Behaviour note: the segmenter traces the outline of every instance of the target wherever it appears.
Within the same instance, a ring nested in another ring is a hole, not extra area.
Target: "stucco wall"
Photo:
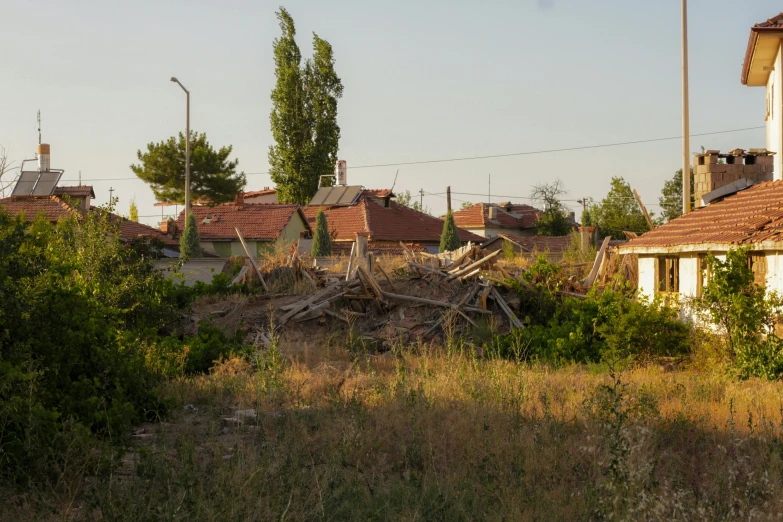
[[[486,238],[490,238],[498,236],[500,234],[510,234],[522,237],[526,237],[535,236],[536,234],[535,228],[525,229],[519,229],[503,228],[499,227],[495,228],[490,227],[488,228],[472,228],[466,229],[473,233]]]
[[[307,230],[306,224],[300,216],[296,213],[286,226],[278,240],[287,243],[298,241],[301,233]]]
[[[774,62],[774,70],[769,76],[766,90],[767,92],[768,115],[766,123],[767,128],[766,133],[767,137],[766,148],[777,153],[773,158],[774,170],[774,179],[777,180],[783,179],[783,79],[783,67],[781,49],[779,46],[777,55]]]
[[[638,295],[642,298],[652,299],[654,297],[655,289],[655,257],[639,255],[638,258]]]

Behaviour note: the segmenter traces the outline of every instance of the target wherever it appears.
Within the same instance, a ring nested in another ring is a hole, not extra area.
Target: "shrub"
[[[453,251],[460,248],[461,244],[457,228],[454,221],[453,213],[449,211],[444,222],[443,228],[440,240],[440,245],[439,252]]]
[[[193,258],[198,258],[202,257],[202,252],[200,246],[200,242],[196,219],[193,213],[189,211],[188,219],[185,224],[185,227],[182,235],[180,239],[180,257],[185,260]]]
[[[694,302],[696,310],[711,323],[716,326],[723,335],[729,357],[733,360],[739,376],[744,378],[755,376],[774,379],[783,376],[783,342],[774,333],[774,328],[783,307],[783,299],[775,292],[766,293],[766,288],[754,282],[754,275],[748,264],[748,248],[728,251],[724,262],[711,255],[706,259],[710,274],[710,280],[703,291],[703,295]]]
[[[313,256],[330,256],[332,252],[331,236],[329,235],[327,219],[323,209],[318,211],[316,219],[316,228],[314,232],[311,254]]]

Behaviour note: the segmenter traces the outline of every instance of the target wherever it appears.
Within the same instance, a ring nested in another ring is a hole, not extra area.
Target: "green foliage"
[[[624,231],[632,231],[638,233],[647,232],[649,228],[642,212],[639,208],[629,184],[621,177],[612,177],[611,188],[608,194],[600,203],[590,205],[590,216],[591,224],[599,227],[602,237],[610,236],[614,239],[625,239]]]
[[[733,360],[739,375],[744,378],[756,376],[774,379],[783,377],[783,341],[774,334],[774,328],[783,309],[783,299],[775,292],[767,293],[764,287],[754,282],[754,275],[748,264],[748,248],[728,251],[724,262],[711,255],[707,257],[710,279],[700,298],[695,303],[697,309],[724,334],[728,355]]]
[[[316,219],[316,228],[314,233],[311,254],[313,256],[330,256],[332,253],[332,244],[328,229],[327,217],[322,209],[318,212]]]
[[[273,46],[277,82],[271,96],[273,107],[270,117],[271,128],[276,144],[269,148],[270,174],[277,187],[279,201],[297,203],[303,205],[308,203],[317,190],[320,176],[331,174],[336,163],[340,130],[336,120],[338,99],[342,96],[343,86],[334,69],[334,59],[331,44],[313,34],[313,57],[301,67],[301,53],[295,40],[296,31],[294,21],[286,9],[282,8],[276,13],[282,33],[280,37],[275,39]]]
[[[213,149],[207,140],[206,134],[191,131],[190,154],[191,196],[192,200],[204,198],[213,204],[229,202],[235,199],[236,195],[244,189],[246,182],[245,174],[236,172],[238,160],[231,161],[228,159],[232,151],[232,146],[222,147],[218,150]],[[156,198],[160,201],[173,201],[184,205],[185,195],[185,180],[186,146],[184,133],[179,133],[178,137],[173,137],[159,143],[148,143],[146,152],[137,151],[137,158],[142,163],[129,167],[139,178],[150,185]]]
[[[672,179],[666,181],[662,190],[661,197],[659,197],[659,203],[662,209],[662,213],[661,218],[663,222],[667,222],[681,215],[682,213],[683,190],[682,177],[682,169],[679,169],[674,175]],[[694,181],[693,170],[691,166],[690,178],[691,202],[692,209],[694,205]]]
[[[183,232],[180,238],[180,258],[184,260],[202,257],[202,254],[197,224],[195,216],[192,212],[190,212]]]
[[[504,258],[509,261],[513,260],[516,256],[516,253],[514,249],[514,245],[509,241],[504,239],[501,246]]]
[[[242,331],[237,331],[234,338],[227,337],[221,329],[204,320],[199,323],[197,336],[183,339],[185,355],[185,372],[190,374],[207,372],[212,366],[215,361],[229,357],[231,353],[240,350],[242,346]]]
[[[420,212],[430,214],[430,209],[423,205],[421,200],[417,201],[418,200],[413,199],[413,196],[409,190],[397,194],[396,201],[397,203],[406,207],[411,208]],[[464,202],[463,207],[464,209]]]
[[[116,225],[109,222],[107,212],[92,212],[82,219],[63,221],[55,227],[42,218],[28,226],[23,217],[13,218],[0,212],[0,348],[0,476],[21,476],[34,470],[43,471],[58,455],[53,452],[64,423],[85,428],[98,436],[120,438],[129,431],[131,424],[160,414],[165,408],[153,390],[159,376],[147,366],[145,348],[176,313],[170,298],[172,287],[153,267],[149,256],[136,249],[137,243],[127,247],[119,241]]]
[[[598,362],[604,359],[630,359],[641,360],[661,356],[682,355],[688,352],[690,327],[679,320],[679,312],[676,308],[667,306],[658,299],[650,303],[632,301],[626,292],[607,289],[600,293],[594,289],[583,300],[557,295],[562,285],[562,270],[560,266],[548,263],[542,255],[523,275],[524,283],[516,283],[520,301],[519,313],[525,318],[527,328],[511,335],[496,337],[495,346],[490,352],[516,357],[519,352],[518,345],[524,346],[526,357],[557,365],[572,363]]]
[[[539,203],[543,204],[544,208],[536,223],[537,234],[544,236],[563,236],[568,234],[571,230],[571,226],[568,221],[566,209],[562,204],[560,200],[563,195],[567,194],[560,180],[555,180],[554,182],[541,184],[535,186],[531,194],[531,198]]]
[[[443,228],[440,240],[440,245],[439,252],[453,251],[461,247],[461,243],[456,225],[454,220],[453,213],[449,212],[446,217]]]

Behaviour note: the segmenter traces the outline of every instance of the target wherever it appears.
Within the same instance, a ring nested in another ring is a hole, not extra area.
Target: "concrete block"
[[[725,164],[719,164],[715,163],[717,164],[711,164],[709,170],[712,173],[719,173],[726,172],[728,166]]]
[[[759,165],[773,165],[773,156],[769,155],[771,156],[756,156],[756,164]]]

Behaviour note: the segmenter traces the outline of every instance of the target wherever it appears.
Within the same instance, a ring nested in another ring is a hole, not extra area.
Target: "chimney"
[[[244,194],[245,193],[242,192],[238,193],[235,199],[235,205],[240,209],[244,208]]]
[[[347,160],[337,160],[335,168],[336,185],[347,186]]]
[[[497,219],[497,207],[493,205],[488,206],[488,219],[493,220]]]
[[[694,193],[695,209],[704,206],[703,198],[714,191],[736,183],[744,179],[754,183],[765,181],[770,181],[774,179],[773,152],[763,149],[751,149],[747,152],[743,149],[735,149],[723,155],[719,150],[708,150],[702,153],[695,154],[693,171],[694,181]]]
[[[38,166],[40,172],[46,172],[50,170],[50,144],[38,144]]]
[[[593,244],[594,238],[595,226],[580,226],[578,228],[580,236],[580,243],[582,252],[587,252]]]

